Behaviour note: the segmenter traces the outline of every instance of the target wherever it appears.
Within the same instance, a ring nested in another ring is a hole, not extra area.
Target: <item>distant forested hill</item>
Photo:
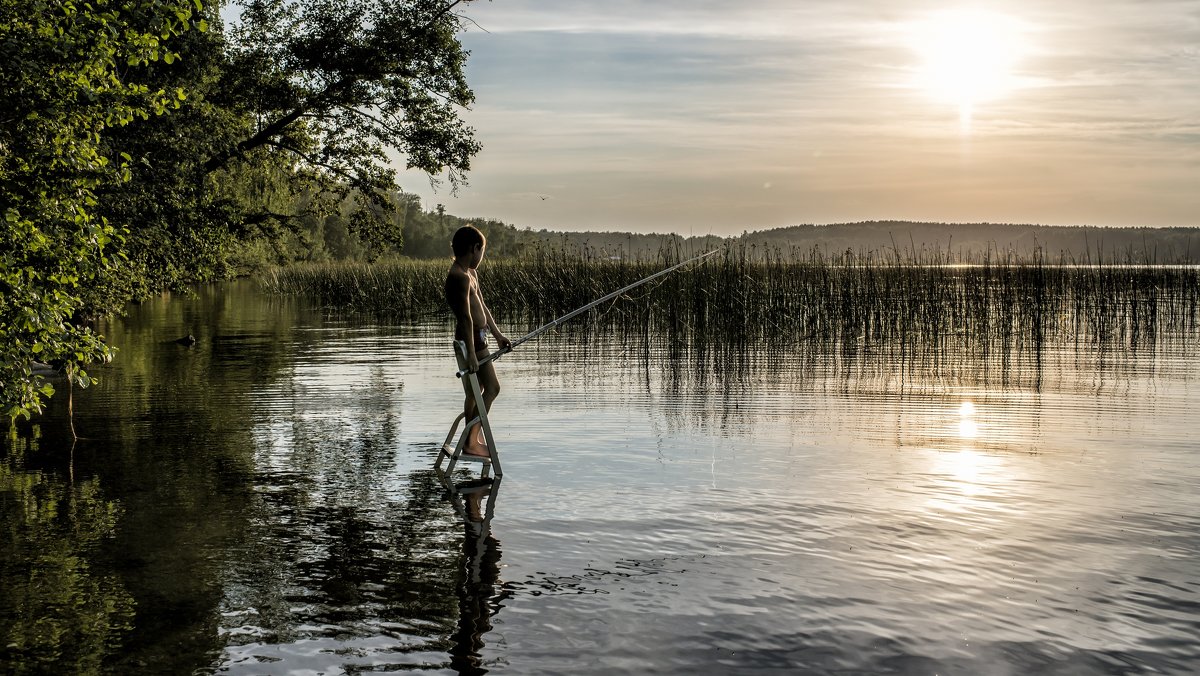
[[[1039,254],[1048,262],[1098,262],[1169,263],[1194,262],[1200,259],[1200,227],[1153,228],[1149,227],[1050,226],[1023,224],[953,224],[895,221],[868,222],[826,225],[804,225],[747,233],[738,238],[742,242],[764,248],[801,252],[816,249],[824,254],[851,252],[857,255],[897,255],[909,259],[915,251],[918,258],[927,260],[937,257],[960,261],[996,260],[1008,257],[1027,259]]]
[[[753,255],[811,256],[814,251],[823,256],[851,253],[856,256],[897,257],[907,260],[968,262],[1007,260],[1028,260],[1038,257],[1047,262],[1170,263],[1194,263],[1200,260],[1200,227],[1151,228],[1147,227],[1050,226],[1025,224],[956,224],[892,221],[880,221],[824,225],[803,225],[751,232],[728,238],[709,236],[689,238],[671,234],[643,234],[612,232],[569,232],[521,229],[494,220],[468,219],[446,215],[418,220],[417,232],[405,232],[406,254],[415,257],[439,257],[448,255],[448,242],[453,229],[472,221],[486,233],[494,256],[516,255],[539,248],[562,249],[612,257],[655,257],[665,250],[694,253],[725,244],[745,248]]]
[[[491,218],[467,218],[446,213],[441,204],[426,212],[415,195],[396,196],[402,207],[397,214],[403,237],[402,255],[414,258],[442,258],[450,256],[449,241],[454,231],[466,223],[476,224],[488,237],[491,257],[517,256],[540,250],[562,250],[602,257],[657,258],[668,250],[674,255],[694,253],[725,245],[744,248],[749,255],[799,257],[842,255],[884,257],[905,260],[965,262],[1041,259],[1050,263],[1067,262],[1148,263],[1167,264],[1200,262],[1200,227],[1114,227],[984,223],[958,224],[896,221],[878,221],[822,225],[802,225],[749,232],[733,237],[702,236],[689,238],[680,235],[590,231],[575,232],[522,228]],[[342,244],[346,229],[332,216],[321,229],[313,229],[306,240],[313,249],[298,258],[359,258],[361,247]]]

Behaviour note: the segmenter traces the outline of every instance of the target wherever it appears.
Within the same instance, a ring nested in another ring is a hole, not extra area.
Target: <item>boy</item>
[[[476,271],[484,256],[486,241],[483,233],[473,226],[467,224],[456,231],[451,242],[454,257],[445,285],[445,297],[456,318],[455,339],[464,341],[467,346],[467,359],[470,370],[477,373],[482,390],[486,410],[490,410],[492,403],[501,390],[493,365],[490,361],[480,366],[479,360],[488,356],[487,335],[489,331],[496,340],[498,349],[510,346],[511,342],[499,329],[485,304],[481,294]],[[469,438],[463,453],[468,455],[485,457],[489,455],[480,424]],[[467,397],[464,405],[465,421],[469,422],[476,416],[473,397]]]

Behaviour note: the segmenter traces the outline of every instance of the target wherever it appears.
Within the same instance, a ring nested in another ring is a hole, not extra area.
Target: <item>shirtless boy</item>
[[[463,341],[468,345],[467,358],[469,368],[478,375],[486,409],[489,410],[500,389],[493,363],[489,361],[481,366],[478,361],[488,356],[487,336],[490,331],[500,349],[510,346],[511,342],[498,328],[482,297],[476,271],[484,256],[486,241],[483,233],[473,226],[468,225],[456,230],[452,240],[453,260],[445,285],[445,297],[456,318],[455,339]],[[476,426],[464,450],[465,455],[489,456],[481,426]],[[464,407],[467,423],[475,417],[475,401],[467,396]]]

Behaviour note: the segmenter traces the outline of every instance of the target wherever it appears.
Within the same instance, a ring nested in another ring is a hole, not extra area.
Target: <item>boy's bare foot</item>
[[[462,449],[462,455],[472,455],[476,457],[491,457],[492,453],[488,453],[486,445],[467,444],[467,448]]]
[[[492,455],[487,449],[487,443],[484,439],[484,430],[477,429],[467,437],[467,447],[462,449],[463,454],[470,455],[477,457],[491,457]]]

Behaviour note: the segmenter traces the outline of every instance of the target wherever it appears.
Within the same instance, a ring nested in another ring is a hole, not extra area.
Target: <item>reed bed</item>
[[[650,347],[670,359],[687,359],[713,369],[753,368],[747,360],[776,359],[799,352],[820,351],[850,361],[899,356],[935,360],[950,354],[1003,362],[1036,355],[1050,343],[1104,350],[1147,350],[1164,341],[1195,341],[1200,317],[1200,270],[1195,267],[1083,266],[1030,262],[957,265],[892,257],[763,252],[733,247],[649,284],[579,319],[572,330],[612,343]],[[520,258],[487,260],[479,271],[489,308],[509,326],[537,326],[689,256],[673,250],[651,260],[620,260],[542,250]],[[264,287],[272,292],[309,295],[330,306],[416,319],[447,318],[442,289],[449,261],[393,261],[374,264],[329,264],[283,268],[263,278]]]

